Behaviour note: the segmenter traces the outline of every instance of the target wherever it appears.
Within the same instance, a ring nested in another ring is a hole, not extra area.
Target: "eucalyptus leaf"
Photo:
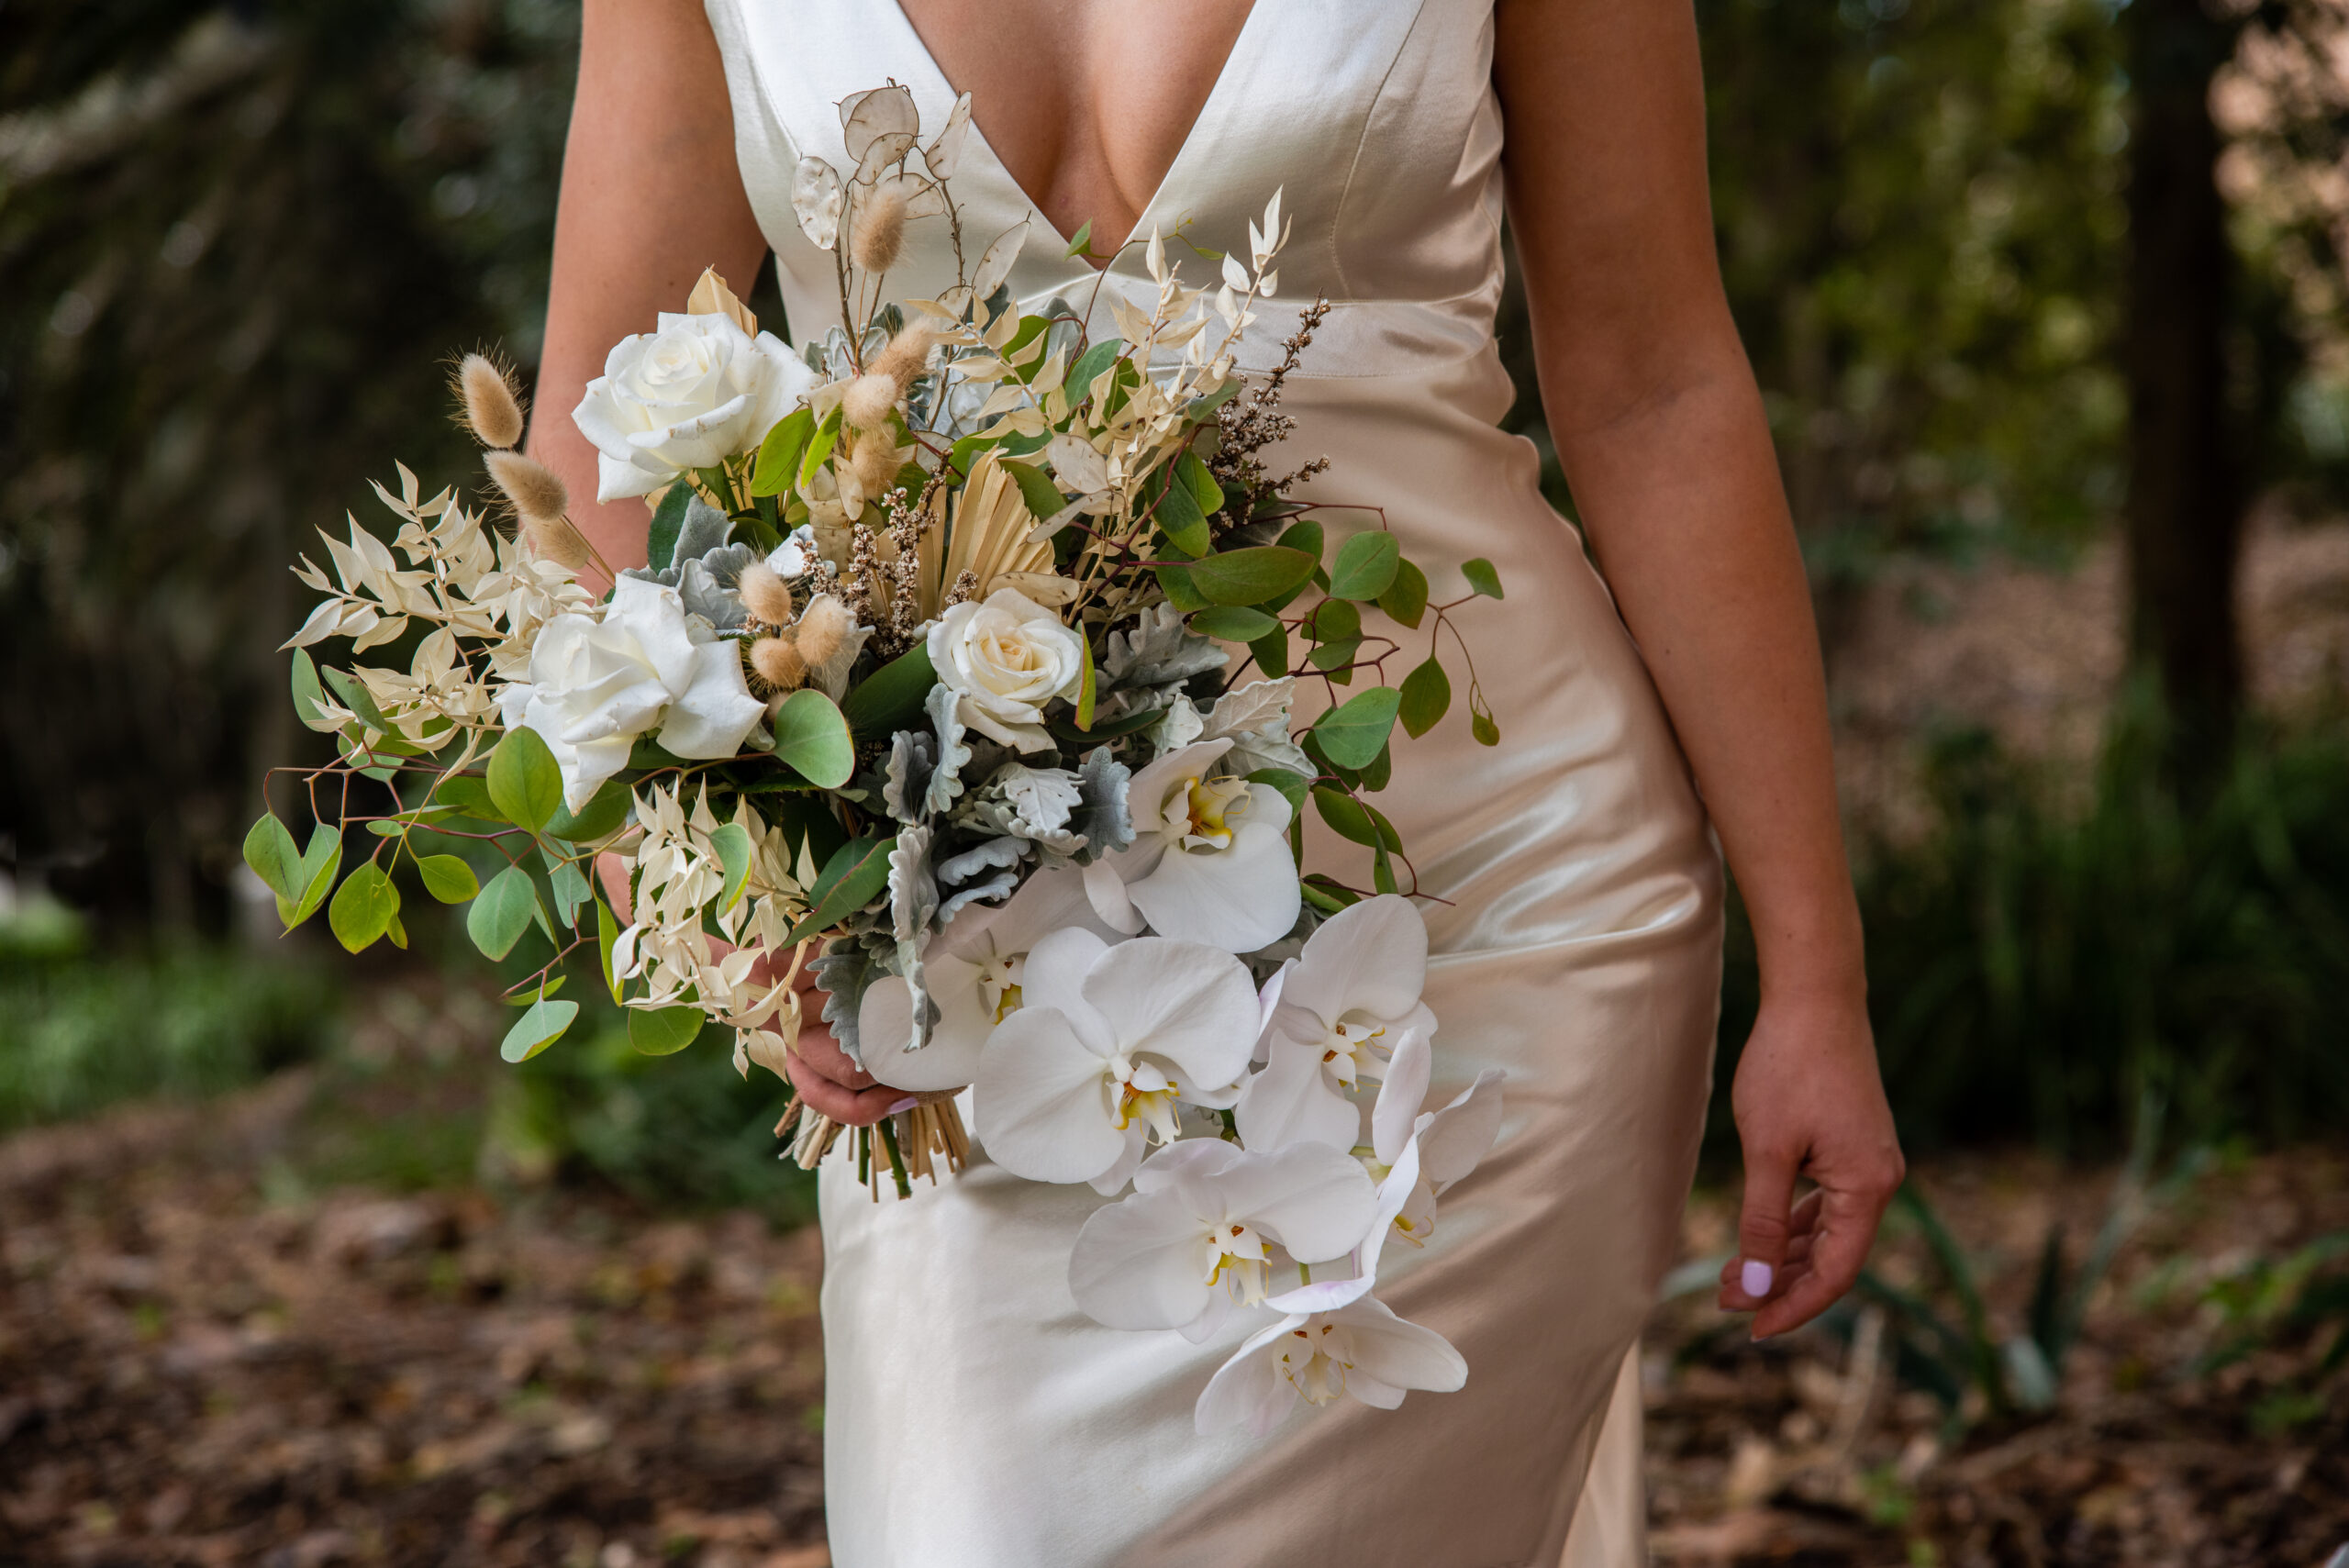
[[[1399,546],[1394,535],[1381,529],[1360,532],[1343,541],[1330,570],[1330,595],[1339,600],[1374,600],[1389,589],[1397,575],[1400,559]]]
[[[360,952],[392,929],[399,907],[398,893],[382,866],[371,861],[353,873],[337,891],[328,907],[328,925],[339,941],[351,952]]]
[[[1213,545],[1206,517],[1186,484],[1174,481],[1168,484],[1154,513],[1154,520],[1175,548],[1193,559],[1208,556]]]
[[[306,650],[298,649],[295,651],[290,677],[291,691],[297,716],[306,725],[313,725],[321,718],[320,709],[325,695],[316,663]]]
[[[564,803],[561,771],[544,740],[532,728],[518,727],[507,731],[492,754],[487,768],[487,790],[493,803],[508,821],[534,831],[545,827]]]
[[[724,880],[718,905],[720,912],[731,909],[743,893],[753,862],[753,844],[747,828],[740,822],[729,822],[720,825],[711,835],[711,844],[724,871]]]
[[[1314,806],[1324,822],[1342,837],[1368,847],[1400,850],[1400,838],[1389,821],[1375,809],[1341,791],[1326,785],[1315,785],[1310,792]]]
[[[273,813],[266,813],[253,824],[243,841],[242,851],[244,861],[283,904],[290,904],[301,898],[306,879],[302,867],[302,856],[289,831]]]
[[[1066,499],[1055,482],[1035,464],[1005,459],[998,465],[1014,480],[1029,510],[1041,521],[1054,517],[1066,506]]]
[[[1211,516],[1222,508],[1224,503],[1221,488],[1206,463],[1193,451],[1186,450],[1176,463],[1177,477],[1190,491],[1193,500],[1204,516]]]
[[[439,902],[449,905],[462,904],[474,897],[480,890],[478,880],[471,866],[462,859],[451,853],[423,856],[417,861],[417,869],[428,893]]]
[[[1396,688],[1380,685],[1366,690],[1323,715],[1314,725],[1312,732],[1330,759],[1343,767],[1359,769],[1372,762],[1386,745],[1399,709],[1402,695]]]
[[[849,842],[834,854],[810,893],[810,910],[785,937],[782,945],[792,944],[828,929],[866,906],[887,885],[891,853],[896,842],[894,837],[887,839],[861,838]]]
[[[483,821],[496,824],[507,821],[490,797],[485,779],[478,775],[460,773],[442,778],[434,787],[432,798],[435,802],[452,806],[464,814]]]
[[[576,1001],[547,999],[543,995],[522,1013],[505,1036],[500,1046],[500,1056],[508,1062],[519,1063],[537,1055],[562,1036],[575,1018],[579,1009]]]
[[[1475,593],[1498,600],[1503,599],[1505,595],[1496,569],[1489,560],[1483,558],[1473,558],[1463,562],[1461,571]]]
[[[1286,628],[1275,622],[1274,629],[1249,643],[1251,654],[1259,671],[1268,679],[1278,679],[1287,675],[1291,670]]]
[[[795,486],[804,492],[830,456],[838,442],[841,422],[841,410],[836,406],[816,428],[799,462]]]
[[[1202,635],[1228,641],[1252,643],[1270,635],[1281,627],[1278,619],[1259,610],[1243,606],[1219,606],[1196,613],[1190,619],[1191,629]]]
[[[774,757],[820,788],[832,789],[847,784],[855,768],[854,744],[848,719],[825,694],[811,687],[802,687],[785,699],[773,718]]]
[[[622,983],[613,968],[613,953],[620,929],[618,922],[604,898],[598,896],[595,900],[596,917],[599,971],[613,1002],[617,1006],[622,1002]]]
[[[1407,558],[1397,561],[1394,580],[1377,598],[1378,605],[1391,618],[1406,628],[1417,628],[1423,618],[1429,596],[1429,584],[1422,571]]]
[[[1415,739],[1425,735],[1443,717],[1451,699],[1450,681],[1438,660],[1431,656],[1412,670],[1402,682],[1398,717],[1408,733]]]
[[[342,836],[338,829],[322,823],[316,825],[302,861],[306,885],[300,898],[290,908],[283,899],[278,902],[281,918],[289,929],[305,923],[324,902],[340,870],[342,854]]]
[[[527,872],[518,866],[509,866],[493,878],[474,899],[467,914],[467,932],[476,948],[492,960],[504,960],[538,915],[538,900],[535,887]]]
[[[572,843],[591,843],[606,837],[620,828],[633,813],[634,802],[631,787],[616,778],[607,780],[576,816],[561,804],[544,827],[548,836]]]
[[[698,1006],[678,1006],[657,1009],[628,1008],[628,1038],[632,1048],[639,1053],[651,1056],[665,1056],[681,1051],[696,1040],[707,1020]]]
[[[1318,566],[1316,558],[1297,550],[1276,545],[1250,547],[1218,552],[1180,568],[1194,590],[1208,603],[1244,606],[1259,604],[1293,588],[1309,578]]]

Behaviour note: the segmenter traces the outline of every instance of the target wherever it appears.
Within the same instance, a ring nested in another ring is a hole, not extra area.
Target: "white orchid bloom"
[[[1275,1244],[1303,1265],[1337,1258],[1361,1243],[1375,1216],[1376,1197],[1370,1177],[1358,1162],[1319,1144],[1301,1144],[1272,1153],[1250,1152],[1222,1140],[1193,1139],[1160,1151],[1134,1173],[1134,1194],[1088,1218],[1071,1253],[1069,1283],[1078,1307],[1105,1326],[1128,1329],[1178,1329],[1196,1343],[1213,1334],[1234,1306],[1263,1302]]]
[[[1401,1319],[1377,1300],[1365,1297],[1328,1312],[1290,1315],[1253,1335],[1214,1375],[1195,1406],[1195,1427],[1202,1436],[1244,1425],[1258,1438],[1267,1435],[1297,1397],[1321,1407],[1346,1394],[1378,1408],[1394,1408],[1409,1390],[1455,1391],[1466,1382],[1466,1362],[1446,1339],[1431,1329]]]
[[[1159,936],[1210,945],[1236,954],[1256,951],[1289,933],[1302,906],[1297,874],[1286,837],[1292,815],[1288,800],[1276,790],[1239,778],[1211,776],[1233,741],[1224,739],[1184,747],[1147,764],[1131,777],[1128,797],[1134,842],[1085,868],[1085,886],[1102,920],[1122,932],[1139,932],[1145,923]]]
[[[1229,1107],[1248,1065],[1260,1015],[1257,995],[1244,966],[1219,949],[1159,938],[1110,945],[1087,929],[1074,928],[1053,932],[1030,949],[1021,973],[1021,1006],[997,1025],[983,1051],[974,1084],[978,1136],[996,1162],[1029,1180],[1092,1183],[1105,1194],[1118,1191],[1140,1163],[1149,1138],[1166,1143],[1177,1135],[1178,1104]]]
[[[859,1009],[858,1036],[865,1069],[879,1082],[917,1092],[959,1088],[975,1078],[984,1043],[998,1023],[1023,1004],[1026,958],[1038,942],[1056,930],[1076,926],[1112,940],[1118,935],[1095,922],[1078,872],[1057,868],[1035,873],[1001,906],[973,903],[963,907],[931,942],[923,958],[927,991],[938,1012],[928,1043],[919,1050],[907,1050],[912,1034],[911,991],[903,976],[885,976],[867,988]]]
[[[1420,999],[1427,966],[1427,934],[1422,917],[1408,899],[1389,894],[1361,901],[1317,928],[1285,980],[1264,1041],[1265,1069],[1250,1079],[1234,1111],[1241,1140],[1251,1148],[1275,1148],[1303,1140],[1350,1150],[1359,1139],[1360,1118],[1348,1092],[1386,1073],[1389,1057],[1406,1032],[1432,1035],[1437,1021]]]
[[[1431,1073],[1431,1052],[1424,1036],[1411,1030],[1396,1051],[1391,1071],[1374,1111],[1370,1173],[1379,1181],[1375,1220],[1353,1255],[1352,1275],[1311,1280],[1268,1300],[1275,1309],[1290,1315],[1333,1311],[1366,1297],[1375,1284],[1384,1246],[1390,1236],[1419,1247],[1433,1231],[1436,1196],[1476,1166],[1497,1135],[1501,1109],[1500,1070],[1486,1069],[1470,1087],[1436,1112],[1418,1112]]]

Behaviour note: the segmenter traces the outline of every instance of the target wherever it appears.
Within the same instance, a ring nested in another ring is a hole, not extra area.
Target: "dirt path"
[[[319,1081],[296,1073],[210,1107],[128,1111],[0,1145],[0,1564],[562,1564],[569,1568],[821,1568],[820,1382],[813,1233],[777,1235],[744,1214],[667,1220],[589,1194],[307,1190],[287,1162]],[[2143,1565],[2146,1568],[2318,1568],[2349,1536],[2349,1375],[2313,1376],[2323,1336],[2277,1334],[2223,1373],[2181,1376],[2225,1329],[2210,1292],[2349,1224],[2349,1162],[2319,1152],[2233,1162],[2151,1216],[2089,1308],[2087,1341],[2064,1369],[2061,1414],[1947,1432],[1941,1407],[1895,1378],[1883,1319],[1753,1347],[1697,1296],[1668,1305],[1650,1338],[1648,1430],[1655,1562],[1669,1564]],[[2017,1323],[2048,1223],[2093,1231],[2110,1177],[2016,1160],[1972,1158],[1929,1167],[1920,1178],[1984,1270],[1991,1320]],[[1912,1228],[1879,1251],[1886,1280],[1932,1296],[1938,1288]],[[1690,1206],[1687,1250],[1699,1258],[1729,1245],[1731,1210],[1710,1195]]]

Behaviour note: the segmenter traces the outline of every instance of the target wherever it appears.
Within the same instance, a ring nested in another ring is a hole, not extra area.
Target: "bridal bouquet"
[[[1399,836],[1367,798],[1388,781],[1395,732],[1424,734],[1452,700],[1435,646],[1463,603],[1501,588],[1485,562],[1446,603],[1376,521],[1335,541],[1291,489],[1321,463],[1276,476],[1264,455],[1291,428],[1277,403],[1323,309],[1305,310],[1279,367],[1245,387],[1232,351],[1275,284],[1279,195],[1210,290],[1185,285],[1156,233],[1145,244],[1152,294],[1108,302],[1118,337],[1094,338],[1066,302],[1024,312],[1004,286],[1027,226],[993,239],[972,266],[947,185],[969,123],[967,98],[926,142],[909,93],[890,85],[842,104],[851,170],[804,161],[794,204],[808,239],[835,256],[842,323],[794,353],[710,272],[655,331],[622,341],[573,417],[599,451],[598,498],[651,502],[649,565],[613,573],[570,521],[562,482],[517,450],[524,417],[506,373],[479,355],[462,364],[457,389],[500,499],[495,515],[400,468],[390,544],[355,523],[296,574],[323,598],[291,641],[296,708],[340,760],[297,774],[316,826],[306,846],[271,812],[244,846],[290,929],[321,908],[346,948],[404,940],[401,872],[464,915],[474,944],[503,960],[535,929],[553,954],[508,995],[521,1009],[501,1049],[514,1062],[548,1049],[577,1017],[562,970],[577,953],[623,1009],[640,1051],[681,1051],[713,1022],[733,1030],[736,1067],[785,1071],[808,967],[842,1049],[919,1103],[849,1139],[861,1181],[901,1195],[968,1148],[954,1094],[965,1086],[988,1156],[1016,1175],[1125,1195],[1083,1228],[1069,1266],[1076,1303],[1106,1326],[1210,1335],[1236,1305],[1276,1313],[1208,1385],[1199,1426],[1267,1425],[1292,1403],[1458,1386],[1465,1369],[1451,1345],[1371,1296],[1383,1248],[1428,1235],[1440,1193],[1478,1161],[1498,1127],[1494,1075],[1426,1110],[1434,1018],[1419,999],[1427,947]],[[937,298],[885,302],[881,290],[914,222],[946,224],[959,282]],[[1370,887],[1299,874],[1308,812],[1369,852]],[[795,1103],[776,1130],[813,1167],[844,1129]],[[607,901],[591,872],[601,855],[625,871],[627,900]],[[1300,679],[1321,683],[1330,703],[1308,724],[1293,710]],[[347,639],[350,665],[321,668],[307,649]],[[1497,738],[1469,667],[1476,737]],[[1388,683],[1410,635],[1429,651]],[[370,851],[343,875],[350,826]],[[356,661],[398,644],[406,665]]]

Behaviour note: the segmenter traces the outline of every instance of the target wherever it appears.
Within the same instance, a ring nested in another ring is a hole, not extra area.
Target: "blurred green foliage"
[[[1935,739],[1926,779],[1936,820],[1920,840],[1863,844],[1858,860],[1873,1018],[1887,1087],[1909,1147],[2025,1138],[2054,1152],[2106,1155],[2119,1148],[2141,1093],[2163,1095],[2176,1132],[2196,1141],[2241,1131],[2276,1141],[2322,1136],[2349,1117],[2349,1061],[2337,999],[2349,990],[2349,745],[2337,722],[2299,732],[2256,731],[2244,737],[2210,799],[2186,799],[2148,763],[2165,742],[2159,714],[2143,698],[2125,704],[2087,786],[2005,753],[1978,729]],[[1751,933],[1738,911],[1730,944],[1713,1133],[1718,1155],[1729,1153],[1728,1087],[1759,996]]]

